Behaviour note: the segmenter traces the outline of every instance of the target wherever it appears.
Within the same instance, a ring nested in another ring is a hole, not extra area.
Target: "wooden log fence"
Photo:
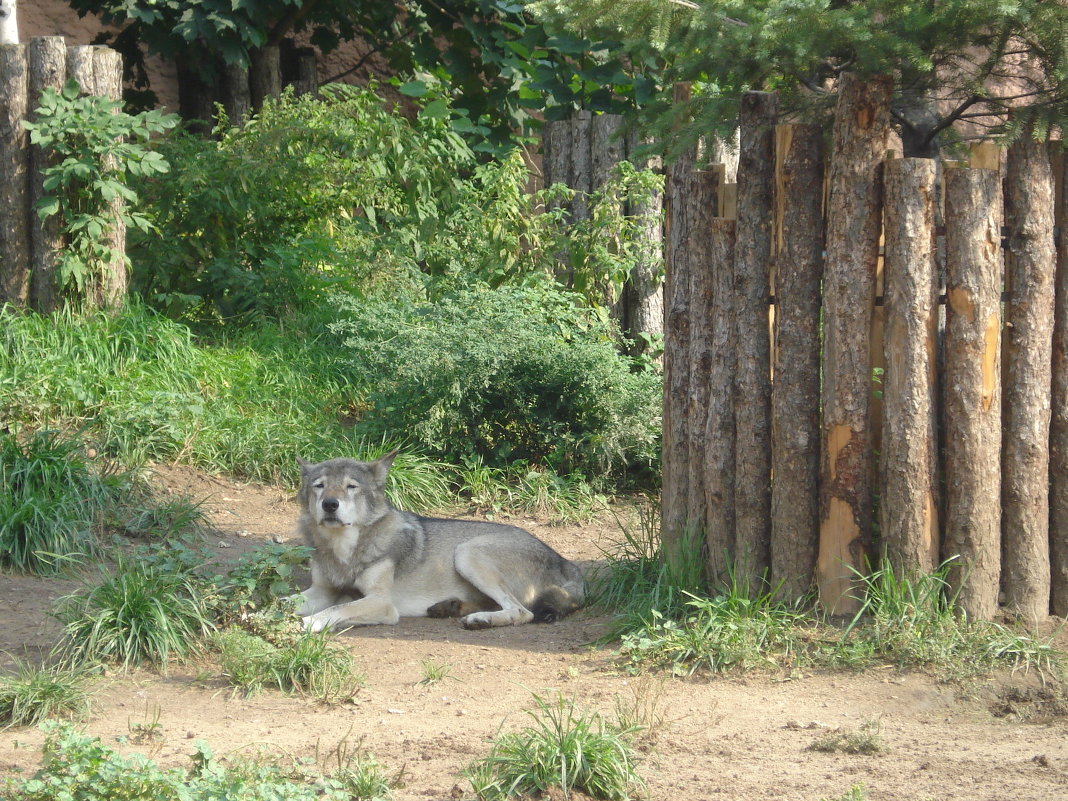
[[[50,313],[60,302],[56,273],[57,255],[65,245],[56,216],[41,221],[34,208],[44,193],[42,172],[48,165],[48,154],[30,142],[22,120],[33,120],[39,97],[46,88],[60,89],[69,76],[77,79],[85,93],[118,100],[121,96],[122,60],[118,52],[102,46],[66,46],[62,37],[36,37],[27,44],[0,44],[0,161],[4,177],[0,187],[0,300]],[[101,307],[112,307],[121,303],[126,291],[125,248],[125,233],[115,205],[115,221],[107,233],[109,245],[116,253],[116,261],[101,273],[86,290],[89,304]]]
[[[742,115],[737,215],[729,212],[731,192],[715,165],[698,174],[688,161],[669,169],[666,229],[667,296],[662,531],[666,554],[678,553],[682,537],[697,530],[703,538],[708,579],[721,582],[729,566],[758,567],[763,584],[790,602],[815,592],[828,613],[851,614],[862,602],[857,577],[887,564],[899,575],[931,572],[946,561],[951,590],[970,619],[990,619],[1003,609],[1031,625],[1068,612],[1068,246],[1064,207],[1053,195],[1068,183],[1048,147],[1025,134],[1002,161],[988,143],[973,150],[972,166],[946,162],[939,187],[935,162],[888,155],[890,83],[843,79],[830,150],[823,159],[821,130],[798,125],[775,125],[765,171],[748,162],[768,123],[761,114]],[[751,562],[745,551],[767,530],[767,554]],[[771,384],[767,405],[755,376]],[[751,94],[742,105],[753,109],[765,99]],[[747,521],[766,514],[766,530]],[[762,348],[771,324],[770,355]]]

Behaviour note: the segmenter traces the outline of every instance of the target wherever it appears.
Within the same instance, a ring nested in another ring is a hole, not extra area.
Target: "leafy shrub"
[[[385,792],[372,796],[355,795],[345,774],[336,778],[310,770],[301,764],[293,765],[252,758],[237,758],[224,763],[216,758],[206,743],[197,740],[190,770],[162,768],[148,758],[136,753],[124,758],[97,739],[78,732],[68,724],[48,722],[43,725],[47,734],[44,746],[44,765],[30,777],[9,780],[4,797],[16,801],[175,801],[217,801],[222,798],[231,801],[348,801],[389,797]]]
[[[632,730],[621,729],[595,713],[584,713],[559,695],[554,702],[535,695],[536,711],[527,712],[535,723],[518,732],[498,736],[489,755],[468,767],[466,773],[479,800],[539,796],[558,786],[567,798],[572,790],[579,790],[593,797],[621,801],[631,798],[634,791],[642,791],[644,783],[636,770],[636,756],[631,743]]]
[[[118,664],[125,668],[147,663],[166,668],[170,661],[185,657],[213,627],[201,588],[186,574],[165,571],[150,563],[119,559],[115,567],[102,575],[100,582],[59,599],[53,613],[64,625],[67,652],[78,661]]]
[[[283,316],[319,305],[336,290],[370,292],[376,288],[420,294],[430,281],[462,276],[497,285],[557,274],[563,256],[571,286],[596,305],[617,292],[638,259],[646,259],[640,226],[622,210],[659,186],[660,177],[621,164],[614,179],[589,198],[590,218],[573,226],[566,219],[561,203],[571,195],[564,186],[531,195],[528,168],[518,151],[500,160],[481,162],[456,129],[461,122],[440,90],[424,87],[411,115],[403,115],[377,94],[377,87],[322,86],[321,97],[286,95],[269,103],[241,129],[221,125],[214,140],[182,135],[163,140],[159,150],[174,167],[169,174],[146,181],[139,189],[169,240],[166,250],[132,231],[133,286],[154,305],[170,314],[216,319]]]
[[[356,430],[408,437],[437,455],[454,462],[480,460],[492,467],[521,461],[550,466],[560,473],[580,472],[599,476],[628,467],[650,467],[656,458],[660,394],[657,376],[631,370],[631,364],[614,350],[607,328],[592,315],[577,310],[566,297],[551,290],[475,286],[442,298],[439,302],[404,307],[391,300],[344,300],[335,329],[351,352],[350,370],[354,381],[361,380],[369,408]]]
[[[29,130],[31,141],[51,157],[42,172],[44,193],[37,205],[37,214],[42,218],[58,215],[61,229],[70,240],[58,254],[59,288],[76,297],[84,294],[92,279],[107,264],[126,255],[114,249],[107,233],[117,212],[111,201],[119,199],[118,215],[126,227],[147,234],[154,231],[147,217],[131,209],[139,198],[129,185],[130,179],[166,173],[169,165],[161,155],[146,148],[145,141],[177,125],[178,117],[151,110],[132,116],[120,111],[123,103],[100,97],[82,96],[77,81],[71,77],[59,91],[49,86],[43,91],[34,121],[22,123]]]
[[[54,431],[40,430],[23,441],[11,434],[0,432],[0,485],[4,490],[0,495],[0,564],[39,574],[55,573],[71,562],[96,553],[98,545],[92,526],[114,508],[128,481],[126,476],[95,469],[84,459],[81,442]]]

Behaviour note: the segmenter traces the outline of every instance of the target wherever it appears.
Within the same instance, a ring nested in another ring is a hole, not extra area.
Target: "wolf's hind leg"
[[[466,629],[477,629],[524,624],[533,621],[534,615],[509,590],[504,576],[493,559],[491,550],[492,542],[486,542],[487,548],[480,548],[478,539],[463,543],[457,547],[454,559],[455,568],[459,574],[496,603],[501,609],[493,611],[478,611],[463,617],[461,622]]]

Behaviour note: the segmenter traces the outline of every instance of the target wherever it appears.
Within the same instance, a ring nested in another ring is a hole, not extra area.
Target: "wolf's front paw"
[[[312,633],[318,633],[329,627],[329,623],[319,618],[315,615],[311,615],[302,618],[304,629]]]
[[[493,625],[486,612],[476,612],[463,617],[461,621],[463,628],[471,630],[477,630],[489,628]]]

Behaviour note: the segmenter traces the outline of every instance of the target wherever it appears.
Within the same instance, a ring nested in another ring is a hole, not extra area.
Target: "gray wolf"
[[[302,475],[298,528],[306,543],[313,548],[311,587],[295,597],[307,630],[339,629],[358,625],[395,624],[400,617],[461,617],[464,628],[473,629],[554,621],[584,606],[584,583],[580,569],[530,533],[518,527],[498,523],[428,518],[392,507],[385,495],[385,482],[397,450],[369,463],[343,458],[312,464],[300,460]]]

